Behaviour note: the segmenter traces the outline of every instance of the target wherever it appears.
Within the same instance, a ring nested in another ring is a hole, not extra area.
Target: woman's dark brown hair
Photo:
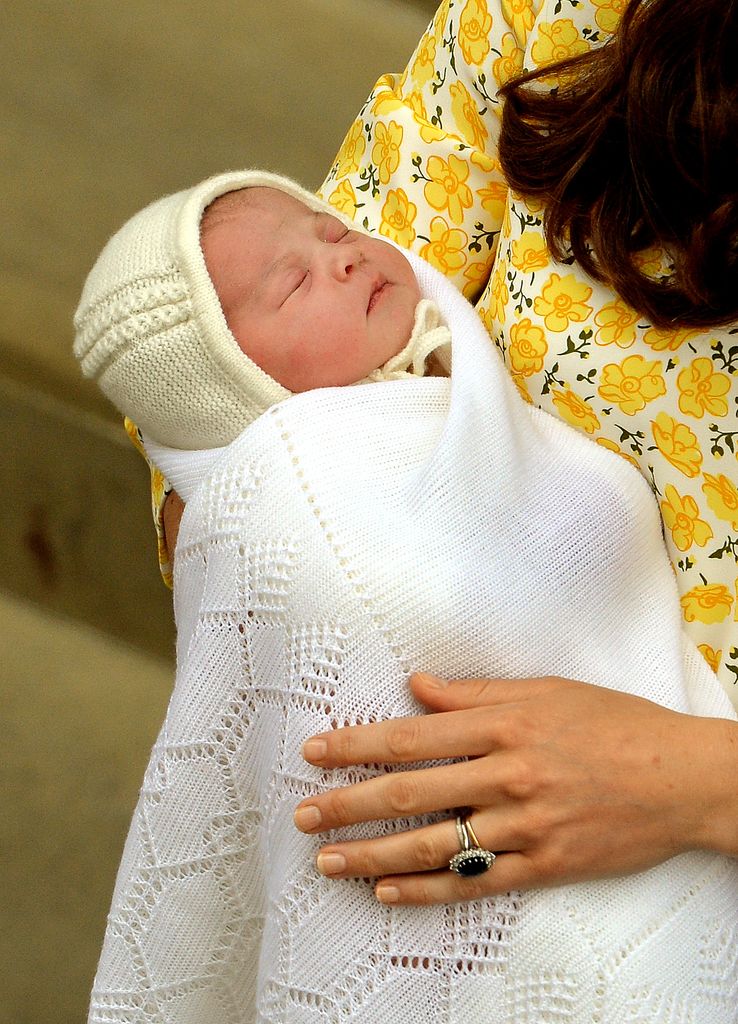
[[[631,0],[614,37],[600,47],[554,66],[560,85],[552,91],[544,80],[553,68],[543,68],[515,79],[500,90],[505,99],[500,145],[503,170],[514,191],[545,201],[544,228],[548,247],[557,259],[575,258],[594,278],[609,282],[628,304],[659,326],[724,324],[738,319],[738,0]],[[638,268],[636,254],[652,244],[664,245],[674,269],[668,277],[656,281]]]

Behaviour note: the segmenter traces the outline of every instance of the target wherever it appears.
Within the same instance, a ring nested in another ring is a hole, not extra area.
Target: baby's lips
[[[386,280],[381,280],[373,284],[367,307],[367,313],[371,312],[380,297],[384,291],[388,283]]]

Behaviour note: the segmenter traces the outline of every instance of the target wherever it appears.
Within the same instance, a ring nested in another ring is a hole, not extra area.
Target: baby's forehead
[[[201,221],[201,232],[206,232],[219,224],[230,220],[247,210],[258,216],[259,211],[270,214],[286,207],[291,207],[311,212],[310,207],[299,199],[278,189],[262,186],[253,186],[227,192],[213,200],[204,210]]]

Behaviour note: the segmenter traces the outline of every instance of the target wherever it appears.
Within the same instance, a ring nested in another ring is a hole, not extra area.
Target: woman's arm
[[[431,677],[418,674],[410,680],[414,694],[434,714],[342,729],[312,737],[304,746],[305,759],[324,768],[367,763],[405,764],[430,759],[469,758],[461,763],[393,773],[313,797],[299,805],[294,818],[301,831],[316,833],[362,821],[399,818],[446,810],[450,820],[378,839],[326,845],[319,854],[318,867],[331,877],[380,876],[376,896],[386,902],[421,904],[469,899],[515,889],[548,886],[640,871],[687,850],[707,849],[738,857],[738,802],[734,794],[738,767],[738,722],[685,716],[638,697],[560,678],[458,681],[445,685]],[[454,821],[455,807],[471,807],[473,827],[482,846],[499,854],[491,872],[463,879],[447,869],[449,859],[459,848]]]

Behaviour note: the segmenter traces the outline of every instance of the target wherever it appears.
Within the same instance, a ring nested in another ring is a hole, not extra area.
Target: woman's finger
[[[519,734],[520,727],[535,721],[535,699],[546,693],[580,687],[585,684],[563,679],[545,678],[525,680],[474,679],[453,681],[445,685],[434,677],[416,673],[410,681],[415,696],[433,711],[446,713],[393,719],[369,725],[350,726],[315,735],[303,743],[302,754],[310,763],[323,767],[333,767],[375,763],[400,764],[418,761],[481,756],[495,749],[509,746]]]
[[[421,905],[444,904],[478,899],[542,885],[541,879],[536,877],[536,872],[528,857],[524,853],[510,852],[500,854],[490,869],[482,874],[470,877],[463,877],[448,869],[444,869],[416,874],[401,874],[384,877],[375,885],[375,893],[380,902],[393,905]]]
[[[447,681],[426,673],[414,673],[408,682],[415,697],[430,709],[450,712],[465,709],[477,709],[533,701],[555,691],[570,687],[581,687],[582,683],[557,677],[544,677],[519,679],[485,678],[460,679]]]
[[[358,764],[389,763],[397,764],[465,757],[476,757],[486,754],[494,747],[496,736],[504,730],[503,722],[494,722],[492,713],[485,714],[483,709],[473,708],[433,716],[421,715],[389,720],[369,725],[349,726],[311,737],[303,745],[302,754],[310,763],[323,767],[334,767]]]
[[[321,849],[317,858],[317,867],[322,874],[334,878],[367,877],[421,872],[447,868],[450,860],[461,849],[454,815],[446,821],[372,839],[327,845]],[[486,812],[475,812],[472,823],[479,841],[484,848],[496,852],[508,848],[512,831],[508,823],[503,821],[499,815]],[[493,834],[496,838],[492,845],[489,841]]]
[[[355,785],[326,791],[299,804],[294,815],[296,827],[305,833],[314,833],[367,821],[410,817],[443,810],[456,806],[493,805],[500,799],[495,787],[497,759],[494,754],[483,759],[411,771],[391,772]]]

